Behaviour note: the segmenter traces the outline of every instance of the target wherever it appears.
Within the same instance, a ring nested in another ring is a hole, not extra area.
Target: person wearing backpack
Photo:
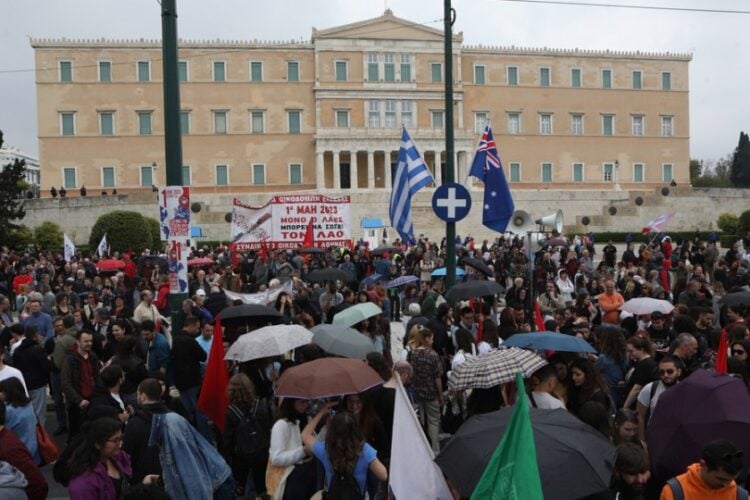
[[[356,500],[365,498],[366,482],[368,470],[379,480],[385,482],[388,476],[386,468],[377,457],[377,451],[367,443],[355,417],[351,413],[343,411],[335,414],[327,423],[325,441],[318,440],[314,432],[323,417],[328,415],[337,402],[327,404],[308,422],[302,433],[302,439],[306,449],[312,453],[323,465],[326,477],[323,498],[327,500]]]
[[[235,479],[235,496],[247,495],[254,498],[265,493],[265,477],[269,451],[272,420],[270,409],[266,400],[256,398],[254,386],[247,375],[240,373],[230,378],[227,388],[229,406],[226,411],[224,433],[222,437],[221,453],[232,468],[232,472]]]

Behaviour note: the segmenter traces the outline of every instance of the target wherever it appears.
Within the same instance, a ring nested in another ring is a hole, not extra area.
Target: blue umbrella
[[[510,347],[529,348],[541,350],[551,350],[567,352],[576,352],[597,353],[597,351],[587,342],[584,339],[570,335],[554,332],[534,332],[532,333],[521,333],[513,335],[503,342],[503,347]]]
[[[372,284],[376,283],[382,279],[381,275],[377,273],[375,273],[367,277],[362,280],[361,284],[366,285]]]
[[[386,288],[395,288],[404,285],[417,282],[420,279],[413,275],[405,275],[396,278],[390,281],[386,284]]]
[[[447,270],[443,267],[444,268],[439,268],[434,270],[431,275],[432,276],[434,277],[439,276],[446,276]],[[463,276],[467,273],[462,269],[457,267],[456,270],[456,276]]]

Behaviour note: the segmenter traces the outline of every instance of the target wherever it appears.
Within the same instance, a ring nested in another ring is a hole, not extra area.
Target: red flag
[[[544,322],[543,317],[541,313],[539,305],[537,301],[534,301],[534,315],[536,326],[536,331],[544,331]]]
[[[232,268],[237,268],[238,264],[238,257],[236,247],[236,243],[231,243],[229,246],[231,254],[232,254]]]
[[[302,245],[303,248],[310,248],[314,247],[314,231],[312,218],[308,223],[304,237]]]
[[[223,433],[224,427],[226,410],[228,406],[227,387],[229,378],[224,359],[223,338],[220,317],[215,319],[213,338],[203,381],[197,406],[199,410],[211,419]]]
[[[267,263],[268,259],[268,253],[267,248],[265,243],[264,241],[261,245],[260,251],[260,255]]]
[[[721,330],[719,343],[717,353],[715,372],[720,373],[726,374],[728,372],[727,363],[728,350],[727,337],[727,333],[725,328]]]

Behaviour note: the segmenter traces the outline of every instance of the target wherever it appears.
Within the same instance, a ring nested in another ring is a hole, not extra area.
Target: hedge
[[[628,234],[631,235],[633,243],[645,243],[650,241],[656,234],[652,232],[644,235],[639,231],[634,231],[630,232],[593,232],[594,238],[596,243],[605,243],[610,240],[616,243],[620,243],[625,242]],[[692,240],[696,236],[696,231],[666,231],[665,234],[669,235],[673,242],[686,239]],[[710,231],[701,231],[699,234],[702,240],[707,240]],[[717,237],[720,238],[723,233],[716,231]],[[575,234],[581,234],[583,233],[569,233],[569,237]],[[585,230],[583,234],[589,234]]]
[[[118,251],[123,252],[131,250],[139,254],[146,248],[152,248],[152,237],[149,225],[145,219],[140,213],[131,211],[114,211],[99,217],[92,229],[89,241],[89,247],[96,249],[103,235],[107,234],[107,241],[113,252]]]

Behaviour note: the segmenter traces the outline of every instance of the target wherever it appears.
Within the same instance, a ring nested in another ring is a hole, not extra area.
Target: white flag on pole
[[[65,262],[70,262],[75,255],[76,249],[74,244],[66,234],[64,234],[64,258]]]
[[[434,461],[434,455],[410,402],[402,383],[397,376],[397,385],[395,399],[392,443],[389,484],[392,496],[396,500],[424,499],[449,500],[453,499],[442,472]]]
[[[105,257],[104,256],[107,252],[107,235],[105,234],[102,238],[97,248],[98,256],[101,258]]]

